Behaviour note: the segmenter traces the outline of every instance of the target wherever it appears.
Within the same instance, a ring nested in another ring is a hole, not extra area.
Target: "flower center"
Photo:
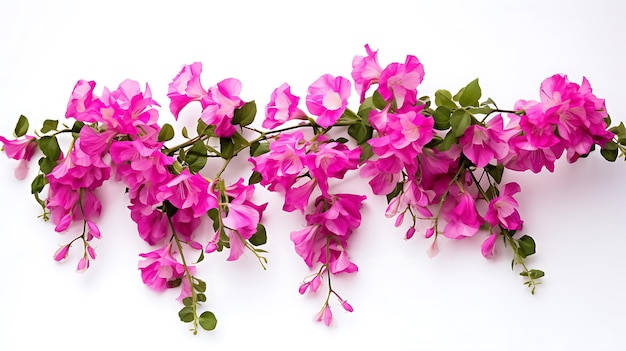
[[[330,91],[325,94],[323,98],[322,105],[327,109],[333,111],[339,109],[342,105],[342,101],[340,96],[337,92],[331,91]]]

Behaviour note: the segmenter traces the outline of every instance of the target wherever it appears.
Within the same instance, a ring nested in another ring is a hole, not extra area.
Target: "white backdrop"
[[[300,280],[310,272],[294,251],[288,235],[304,223],[300,215],[280,213],[281,200],[261,191],[258,195],[274,201],[267,211],[269,269],[263,272],[253,255],[247,254],[239,261],[228,263],[224,254],[212,254],[198,269],[209,285],[207,308],[217,313],[218,330],[193,336],[178,319],[176,292],[154,293],[142,284],[137,265],[138,253],[151,250],[137,235],[125,206],[124,188],[114,184],[105,185],[104,210],[100,222],[103,238],[97,242],[98,258],[84,275],[74,273],[77,252],[64,265],[52,261],[52,253],[71,236],[54,233],[53,226],[36,218],[39,208],[29,193],[29,181],[18,181],[12,176],[16,162],[0,156],[1,289],[0,294],[0,349],[102,350],[114,347],[153,349],[315,349],[366,348],[445,350],[620,349],[626,345],[622,332],[626,329],[626,254],[623,177],[626,173],[624,162],[610,164],[596,154],[573,165],[558,161],[556,173],[508,175],[523,186],[518,198],[526,232],[536,239],[539,251],[528,263],[548,274],[533,297],[510,267],[510,254],[500,246],[498,258],[487,261],[479,254],[483,235],[461,242],[442,241],[442,253],[432,260],[425,255],[429,242],[417,235],[410,241],[403,240],[404,229],[393,228],[393,220],[384,219],[385,200],[369,194],[361,229],[353,236],[350,253],[361,271],[334,280],[334,286],[356,308],[351,315],[334,306],[335,322],[331,329],[312,320],[324,300],[322,295],[301,297],[297,291]],[[598,97],[606,98],[609,111],[615,121],[625,120],[624,96],[626,23],[622,19],[626,5],[618,1],[531,1],[319,1],[299,3],[295,1],[76,1],[3,1],[0,5],[0,135],[10,136],[18,116],[24,113],[36,127],[46,118],[62,118],[70,92],[78,79],[94,79],[100,87],[114,88],[127,77],[149,84],[167,122],[167,85],[185,62],[203,61],[205,88],[229,76],[243,81],[242,98],[265,106],[273,89],[287,80],[294,94],[305,96],[307,86],[324,73],[350,77],[352,56],[364,53],[363,44],[379,50],[380,64],[403,60],[408,53],[419,57],[427,73],[419,94],[433,94],[439,87],[454,91],[479,76],[484,95],[492,97],[501,107],[510,106],[518,99],[538,99],[539,82],[555,73],[565,73],[578,83],[585,74]],[[341,186],[354,189],[367,183],[351,178]]]

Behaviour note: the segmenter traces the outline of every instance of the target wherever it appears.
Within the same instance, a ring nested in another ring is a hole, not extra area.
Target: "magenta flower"
[[[322,322],[322,320],[324,324],[329,327],[331,325],[332,321],[332,313],[329,305],[325,303],[325,305],[322,309],[318,314],[315,321]]]
[[[446,213],[448,222],[444,228],[443,233],[446,237],[453,239],[460,239],[473,236],[479,229],[483,221],[476,211],[475,202],[473,196],[466,192],[461,192],[457,197],[458,201],[455,207],[450,211]]]
[[[202,102],[203,110],[200,118],[208,125],[215,125],[215,132],[218,137],[231,137],[236,131],[235,126],[231,123],[235,109],[241,107],[245,103],[237,96],[241,93],[242,86],[239,80],[232,78],[228,78],[209,88],[208,95],[202,98]]]
[[[22,180],[27,176],[28,168],[28,163],[34,154],[37,148],[35,137],[30,136],[26,136],[22,139],[9,140],[1,136],[0,135],[0,140],[3,144],[3,148],[8,157],[20,161],[15,171],[15,178]]]
[[[65,117],[71,118],[88,123],[98,122],[102,122],[102,113],[101,109],[105,107],[105,103],[92,93],[97,83],[93,81],[78,80],[73,90],[67,106]]]
[[[490,234],[484,241],[481,246],[481,251],[482,255],[486,258],[490,258],[494,256],[495,254],[495,245],[498,235],[496,234]]]
[[[318,79],[309,87],[306,99],[306,104],[308,109],[313,115],[318,116],[316,123],[322,127],[326,128],[333,125],[341,116],[346,109],[351,87],[349,80],[341,76],[335,77],[326,73]]]
[[[209,209],[217,207],[217,203],[215,198],[209,195],[209,183],[201,174],[191,174],[188,169],[184,169],[180,174],[166,184],[160,186],[157,198],[160,202],[167,200],[178,209],[192,209],[194,216],[198,218],[206,214]]]
[[[372,51],[367,43],[365,47],[367,53],[367,57],[356,55],[352,62],[352,77],[355,82],[355,88],[360,97],[360,103],[364,101],[366,92],[372,84],[377,83],[383,69],[378,62],[377,51]]]
[[[145,92],[142,92],[139,83],[133,80],[124,80],[115,91],[110,92],[105,89],[101,99],[105,103],[106,107],[101,109],[102,115],[102,122],[108,125],[108,127],[117,131],[122,134],[138,135],[144,133],[144,126],[152,126],[156,124],[158,119],[158,111],[150,107],[154,106],[159,107],[158,103],[152,99],[151,91],[147,83],[145,87]]]
[[[184,65],[182,69],[169,85],[167,96],[170,98],[170,111],[177,120],[181,110],[188,104],[193,101],[200,101],[209,94],[202,86],[200,80],[200,75],[202,71],[202,63],[198,62],[195,62],[190,65]]]
[[[306,119],[306,114],[298,108],[299,97],[292,95],[290,91],[290,87],[287,83],[283,83],[280,87],[276,88],[272,93],[270,101],[266,107],[266,116],[262,125],[264,128],[271,129],[275,128],[292,119]]]
[[[516,182],[506,184],[500,196],[494,197],[489,203],[487,212],[485,218],[490,224],[492,227],[499,224],[504,228],[510,230],[518,230],[522,229],[522,225],[523,223],[517,210],[518,202],[513,197],[513,195],[521,191],[520,187]]]
[[[148,253],[139,254],[145,259],[139,262],[138,266],[141,271],[142,281],[148,286],[153,289],[158,291],[166,289],[168,282],[184,277],[185,273],[185,267],[174,258],[171,253],[171,243],[169,243],[162,248]],[[192,265],[190,268],[196,269]]]
[[[64,260],[68,257],[70,248],[70,247],[69,243],[68,245],[61,246],[54,254],[53,256],[54,260],[59,262]]]
[[[500,114],[490,120],[485,127],[478,125],[473,125],[467,128],[463,136],[459,139],[459,143],[463,146],[463,154],[478,167],[483,168],[493,160],[501,161],[505,158],[509,151],[509,146],[507,141],[503,135],[503,121]]]
[[[317,149],[311,152],[306,155],[305,163],[312,177],[316,179],[323,194],[328,195],[328,179],[333,178],[342,179],[348,170],[356,169],[358,165],[361,151],[359,147],[350,150],[346,145],[336,142],[318,144]]]
[[[414,99],[417,94],[417,86],[422,82],[424,75],[424,70],[423,66],[415,56],[408,55],[404,64],[396,63],[389,64],[380,74],[378,91],[384,99],[389,102],[394,98],[399,109],[402,107],[407,99]]]

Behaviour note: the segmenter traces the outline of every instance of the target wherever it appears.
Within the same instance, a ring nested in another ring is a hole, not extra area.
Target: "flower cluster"
[[[351,238],[359,231],[366,195],[343,191],[340,181],[353,171],[369,182],[372,194],[385,196],[388,204],[385,214],[398,228],[411,219],[404,236],[409,240],[419,231],[432,241],[427,254],[437,255],[440,237],[458,240],[482,233],[486,236],[479,250],[485,258],[493,257],[498,239],[513,251],[513,265],[518,264],[533,294],[545,272],[527,267],[526,258],[535,253],[535,240],[519,233],[524,228],[515,195],[521,191],[519,183],[502,183],[504,170],[540,172],[544,168],[553,172],[556,160],[564,155],[571,164],[599,147],[606,160],[613,161],[626,152],[626,128],[623,123],[613,128],[603,100],[596,97],[585,77],[580,85],[569,81],[566,75],[554,75],[541,82],[539,101],[519,100],[512,109],[500,109],[490,98],[484,99],[477,78],[455,93],[440,89],[431,97],[418,97],[418,88],[425,76],[424,65],[414,56],[382,66],[375,51],[365,45],[366,55],[353,57],[351,79],[326,73],[310,84],[302,104],[286,82],[272,92],[259,127],[255,127],[256,102],[241,100],[242,82],[231,77],[205,89],[201,83],[202,63],[185,64],[168,86],[169,110],[177,121],[188,104],[201,104],[195,135],[182,127],[178,144],[171,145],[176,135],[173,125],[159,123],[159,104],[153,99],[149,86],[128,79],[112,91],[106,88],[97,96],[94,81],[79,80],[71,93],[65,116],[72,124],[47,119],[31,136],[28,118],[20,116],[12,139],[0,136],[6,156],[20,161],[14,173],[19,180],[28,176],[28,163],[38,153],[38,171],[31,184],[32,195],[42,208],[45,221],[51,219],[57,232],[75,231],[79,234],[54,252],[55,261],[67,260],[76,244],[82,248],[76,270],[84,272],[97,257],[91,240],[103,237],[97,223],[102,207],[97,190],[109,179],[125,184],[130,216],[140,237],[155,249],[141,254],[138,266],[144,284],[155,290],[179,288],[180,320],[192,325],[191,331],[215,329],[217,320],[213,312],[199,310],[206,301],[206,283],[195,274],[205,254],[228,250],[227,261],[237,260],[249,250],[265,269],[268,261],[261,246],[268,240],[262,220],[268,203],[260,203],[255,194],[257,185],[283,195],[283,211],[301,213],[302,228],[292,228],[290,236],[296,252],[312,272],[299,285],[300,294],[317,293],[324,284],[328,292],[316,319],[329,327],[333,320],[331,297],[346,311],[354,309],[332,286],[333,276],[359,271],[348,250]],[[251,171],[249,179],[223,176],[234,158],[246,151]],[[358,109],[350,110],[348,103],[353,87],[359,99]],[[209,233],[200,229],[202,221],[211,221]],[[58,142],[65,135],[69,142]]]

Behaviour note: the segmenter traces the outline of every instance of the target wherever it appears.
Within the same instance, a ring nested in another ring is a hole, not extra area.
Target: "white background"
[[[30,196],[29,181],[18,181],[12,176],[16,162],[0,156],[0,282],[0,349],[100,350],[116,348],[169,349],[354,349],[497,350],[617,350],[626,345],[623,335],[626,325],[626,261],[624,161],[609,165],[597,153],[571,166],[559,160],[556,173],[508,175],[523,186],[518,196],[526,232],[536,239],[539,251],[528,263],[548,274],[533,297],[510,266],[511,255],[501,246],[498,258],[487,261],[479,254],[483,235],[461,242],[441,241],[442,253],[432,260],[424,254],[429,244],[418,235],[410,241],[403,240],[404,228],[393,228],[393,220],[384,218],[385,199],[372,197],[364,182],[353,175],[337,189],[352,189],[369,195],[361,229],[353,236],[350,253],[360,272],[334,280],[334,287],[355,306],[351,315],[334,305],[335,323],[330,329],[312,320],[324,300],[322,295],[300,297],[296,289],[309,270],[294,251],[288,235],[304,223],[300,215],[280,213],[281,200],[260,190],[258,199],[272,201],[266,214],[270,268],[263,272],[251,253],[230,264],[224,254],[209,255],[198,271],[208,284],[208,306],[219,318],[217,330],[193,336],[178,319],[177,292],[155,293],[143,285],[137,267],[138,253],[152,250],[137,235],[126,208],[123,186],[111,183],[103,188],[104,209],[100,222],[103,238],[97,242],[98,258],[84,275],[74,273],[78,250],[64,265],[52,261],[52,253],[74,236],[54,233],[53,226],[38,219],[39,207]],[[565,73],[577,83],[586,75],[596,95],[607,99],[607,108],[615,121],[624,120],[625,40],[624,3],[617,1],[338,1],[317,0],[310,2],[246,1],[3,1],[0,7],[0,135],[11,136],[17,116],[25,114],[37,129],[45,118],[62,118],[70,92],[78,79],[88,79],[113,89],[126,77],[149,83],[156,100],[161,102],[163,121],[172,121],[167,110],[167,85],[185,62],[203,61],[205,88],[229,76],[243,81],[242,98],[264,106],[274,88],[288,81],[294,94],[305,96],[308,85],[324,73],[350,77],[352,56],[363,53],[366,42],[378,51],[382,66],[415,54],[425,66],[426,77],[419,94],[432,94],[441,87],[454,91],[479,76],[484,95],[492,97],[501,107],[510,107],[518,99],[538,99],[539,82],[555,73]]]

